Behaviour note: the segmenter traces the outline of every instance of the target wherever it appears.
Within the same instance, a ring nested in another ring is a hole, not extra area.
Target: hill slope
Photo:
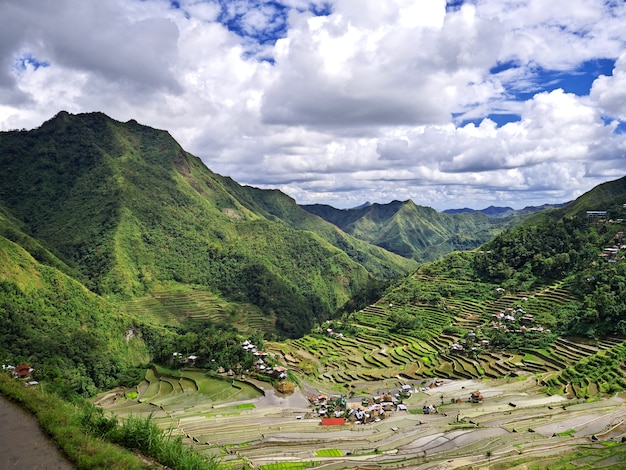
[[[34,364],[38,379],[47,379],[57,391],[90,395],[100,388],[113,386],[123,382],[125,376],[133,376],[133,367],[149,362],[148,350],[141,339],[128,335],[134,329],[134,320],[118,311],[113,305],[85,289],[82,285],[53,267],[38,262],[24,249],[4,237],[0,237],[0,351],[3,361]]]
[[[119,123],[100,113],[74,115],[62,112],[36,130],[0,133],[0,201],[8,214],[22,225],[23,231],[53,254],[91,290],[112,299],[127,300],[147,295],[170,284],[201,285],[233,301],[250,302],[275,318],[279,333],[295,336],[307,330],[314,322],[327,317],[348,301],[352,295],[367,287],[373,278],[389,279],[406,273],[415,266],[412,262],[375,247],[371,247],[345,234],[337,235],[334,228],[302,230],[303,225],[313,227],[325,224],[320,220],[306,220],[309,215],[281,196],[291,216],[289,224],[264,208],[268,193],[243,188],[230,179],[214,174],[197,158],[184,151],[167,132],[153,129],[134,122]]]
[[[409,199],[408,201],[394,201],[388,204],[372,204],[361,208],[341,210],[325,205],[303,205],[302,208],[325,219],[358,238],[403,256],[421,261],[428,261],[436,259],[451,251],[472,249],[491,239],[504,227],[511,226],[519,221],[512,213],[505,216],[492,217],[479,211],[455,213],[440,213],[431,208],[416,205]]]

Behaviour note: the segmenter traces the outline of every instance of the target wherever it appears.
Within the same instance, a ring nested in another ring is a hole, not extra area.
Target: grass
[[[317,457],[339,457],[343,456],[343,452],[341,450],[337,449],[321,449],[316,452]]]
[[[251,403],[246,403],[242,404],[239,404],[235,407],[238,409],[254,409],[256,408],[255,404]]]
[[[319,462],[279,462],[277,463],[268,464],[260,466],[261,470],[300,470],[319,465]]]
[[[4,374],[0,374],[0,392],[34,414],[43,430],[56,442],[68,458],[72,462],[80,469],[136,470],[146,468],[146,464],[141,461],[138,457],[126,449],[86,432],[81,423],[82,414],[80,409],[74,404],[65,401],[49,393],[44,394],[39,387],[24,387],[22,383],[15,380]]]
[[[170,468],[196,470],[213,470],[218,468],[218,461],[213,457],[205,457],[194,449],[183,445],[181,436],[173,437],[169,434],[163,432],[152,420],[152,415],[144,418],[130,415],[123,423],[107,433],[106,437],[112,441],[120,444],[127,448],[132,449],[154,458],[162,464]]]

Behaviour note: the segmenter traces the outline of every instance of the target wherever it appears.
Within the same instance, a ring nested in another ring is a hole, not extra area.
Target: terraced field
[[[228,323],[243,332],[258,331],[273,331],[275,319],[262,313],[252,306],[228,304],[211,292],[201,289],[161,289],[144,298],[120,303],[121,309],[141,317],[148,317],[167,324],[175,324],[185,321],[210,321],[217,324],[222,323]]]
[[[270,390],[265,390],[265,396],[241,401],[235,390],[230,388],[231,396],[190,392],[200,397],[197,402],[181,401],[182,379],[192,379],[186,370],[180,377],[164,375],[154,371],[147,378],[140,400],[110,399],[115,392],[101,398],[101,405],[123,418],[130,413],[143,416],[152,413],[156,422],[203,453],[220,456],[223,468],[253,468],[267,470],[274,468],[317,468],[321,469],[372,468],[482,468],[492,464],[499,468],[528,468],[535,460],[558,459],[561,453],[568,455],[568,459],[593,462],[592,468],[617,468],[610,463],[626,456],[626,444],[619,444],[626,435],[624,397],[590,401],[578,399],[568,400],[560,395],[546,396],[531,373],[513,379],[444,381],[441,386],[414,394],[404,402],[409,410],[392,412],[384,420],[365,425],[353,423],[337,426],[320,426],[320,420],[299,391],[289,398],[277,396]],[[482,404],[467,403],[468,391],[480,389],[485,398]],[[425,404],[436,403],[440,413],[425,416],[419,412]],[[348,404],[354,406],[361,401],[357,399]]]
[[[461,340],[465,332],[490,328],[494,314],[515,309],[521,309],[539,319],[550,316],[553,310],[574,300],[565,285],[554,285],[535,292],[495,294],[484,301],[453,296],[435,302],[412,299],[410,306],[399,307],[383,301],[367,307],[345,319],[357,333],[349,338],[317,334],[281,343],[269,343],[265,347],[275,354],[289,367],[297,371],[306,371],[308,379],[335,390],[356,389],[371,382],[398,377],[410,380],[417,380],[437,377],[450,379],[499,378],[528,372],[549,378],[557,376],[557,372],[586,357],[605,351],[624,340],[618,338],[590,343],[572,338],[559,338],[547,348],[522,347],[512,352],[485,347],[478,348],[472,353],[458,353],[450,347]],[[420,318],[425,326],[417,338],[407,334],[394,333],[390,317],[397,308]],[[569,396],[592,395],[601,392],[603,384],[590,382],[583,386],[570,387]],[[424,275],[417,275],[423,295],[433,298],[439,279]],[[468,289],[467,281],[456,281],[447,279],[452,291]],[[553,380],[552,385],[558,384],[565,392],[569,382],[560,383]]]

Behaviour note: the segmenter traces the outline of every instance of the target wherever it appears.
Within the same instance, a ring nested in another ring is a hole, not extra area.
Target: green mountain
[[[504,231],[468,257],[470,264],[457,269],[450,257],[435,263],[433,269],[447,276],[465,277],[483,282],[495,283],[512,292],[524,292],[555,285],[565,286],[575,300],[561,310],[555,309],[551,318],[560,334],[595,337],[610,334],[626,335],[626,235],[626,177],[598,186],[564,207],[535,214],[520,224]],[[606,212],[607,217],[589,217],[587,211]]]
[[[522,209],[518,210],[508,207],[490,206],[484,209],[478,210],[469,208],[451,209],[444,210],[443,212],[449,214],[472,213],[480,212],[491,217],[507,217],[523,215],[529,215],[540,211],[567,206],[566,202],[561,204],[546,204],[539,206],[528,206]]]
[[[326,205],[301,205],[305,210],[317,215],[352,235],[360,239],[406,257],[421,261],[432,261],[452,251],[474,249],[492,238],[504,228],[512,226],[521,220],[516,210],[498,211],[492,216],[481,211],[462,210],[454,213],[438,212],[432,208],[419,206],[409,201],[394,201],[388,204],[372,204],[353,209],[340,210]]]
[[[277,192],[249,189],[210,171],[199,159],[184,151],[167,132],[143,126],[134,121],[119,123],[100,113],[73,115],[62,112],[35,130],[0,133],[0,200],[7,218],[21,228],[22,235],[6,233],[15,241],[25,240],[38,250],[41,263],[53,259],[57,268],[74,277],[93,292],[115,301],[129,301],[172,290],[174,286],[200,286],[227,302],[249,304],[275,320],[276,331],[281,335],[297,336],[342,307],[352,296],[368,288],[373,279],[389,280],[407,273],[416,266],[411,261],[359,241],[301,210],[293,200]]]
[[[83,285],[61,271],[69,271],[66,265],[29,236],[23,233],[0,206],[0,233],[10,237],[0,236],[0,346],[0,354],[3,364],[25,362],[35,365],[38,377],[45,377],[57,391],[69,390],[83,394],[93,394],[97,389],[114,386],[130,377],[129,385],[133,383],[134,367],[149,362],[149,354],[144,342],[133,335],[135,320],[117,309],[109,302],[86,289]]]

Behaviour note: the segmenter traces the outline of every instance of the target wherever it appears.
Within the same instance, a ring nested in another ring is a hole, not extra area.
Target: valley
[[[561,395],[546,395],[535,374],[522,373],[514,378],[437,381],[440,386],[428,388],[429,381],[386,380],[360,387],[352,399],[348,400],[347,407],[359,407],[362,397],[398,388],[399,382],[426,389],[413,394],[403,401],[408,410],[388,412],[384,419],[365,424],[350,422],[336,426],[324,426],[300,389],[292,395],[282,395],[267,386],[262,397],[255,398],[233,395],[230,399],[191,392],[174,391],[168,386],[153,397],[139,395],[138,399],[119,398],[113,403],[110,393],[99,396],[96,403],[119,416],[152,414],[154,421],[168,433],[182,436],[188,444],[205,454],[219,456],[224,468],[236,468],[242,465],[265,469],[292,468],[449,468],[557,468],[566,461],[583,468],[612,468],[610,464],[624,459],[626,450],[618,444],[626,432],[626,395],[619,394],[610,398],[584,399],[568,399]],[[469,403],[469,394],[478,389],[484,398],[481,403]],[[437,414],[422,415],[422,406],[436,404]],[[314,390],[310,384],[302,384],[304,390]]]
[[[626,177],[600,185],[566,205],[492,217],[483,212],[441,214],[408,201],[365,207],[353,212],[319,208],[329,221],[304,209],[281,191],[256,189],[212,172],[164,131],[94,113],[74,115],[62,111],[36,130],[0,132],[0,337],[0,351],[6,370],[0,377],[1,391],[35,413],[44,429],[80,468],[140,469],[157,462],[171,468],[259,467],[265,470],[307,468],[539,468],[547,461],[551,468],[615,468],[626,452],[623,431],[626,371]],[[8,372],[21,364],[29,373],[30,387]],[[376,398],[398,393],[400,399],[377,403]],[[327,407],[318,396],[328,396],[336,408]],[[432,404],[439,413],[423,415]]]

